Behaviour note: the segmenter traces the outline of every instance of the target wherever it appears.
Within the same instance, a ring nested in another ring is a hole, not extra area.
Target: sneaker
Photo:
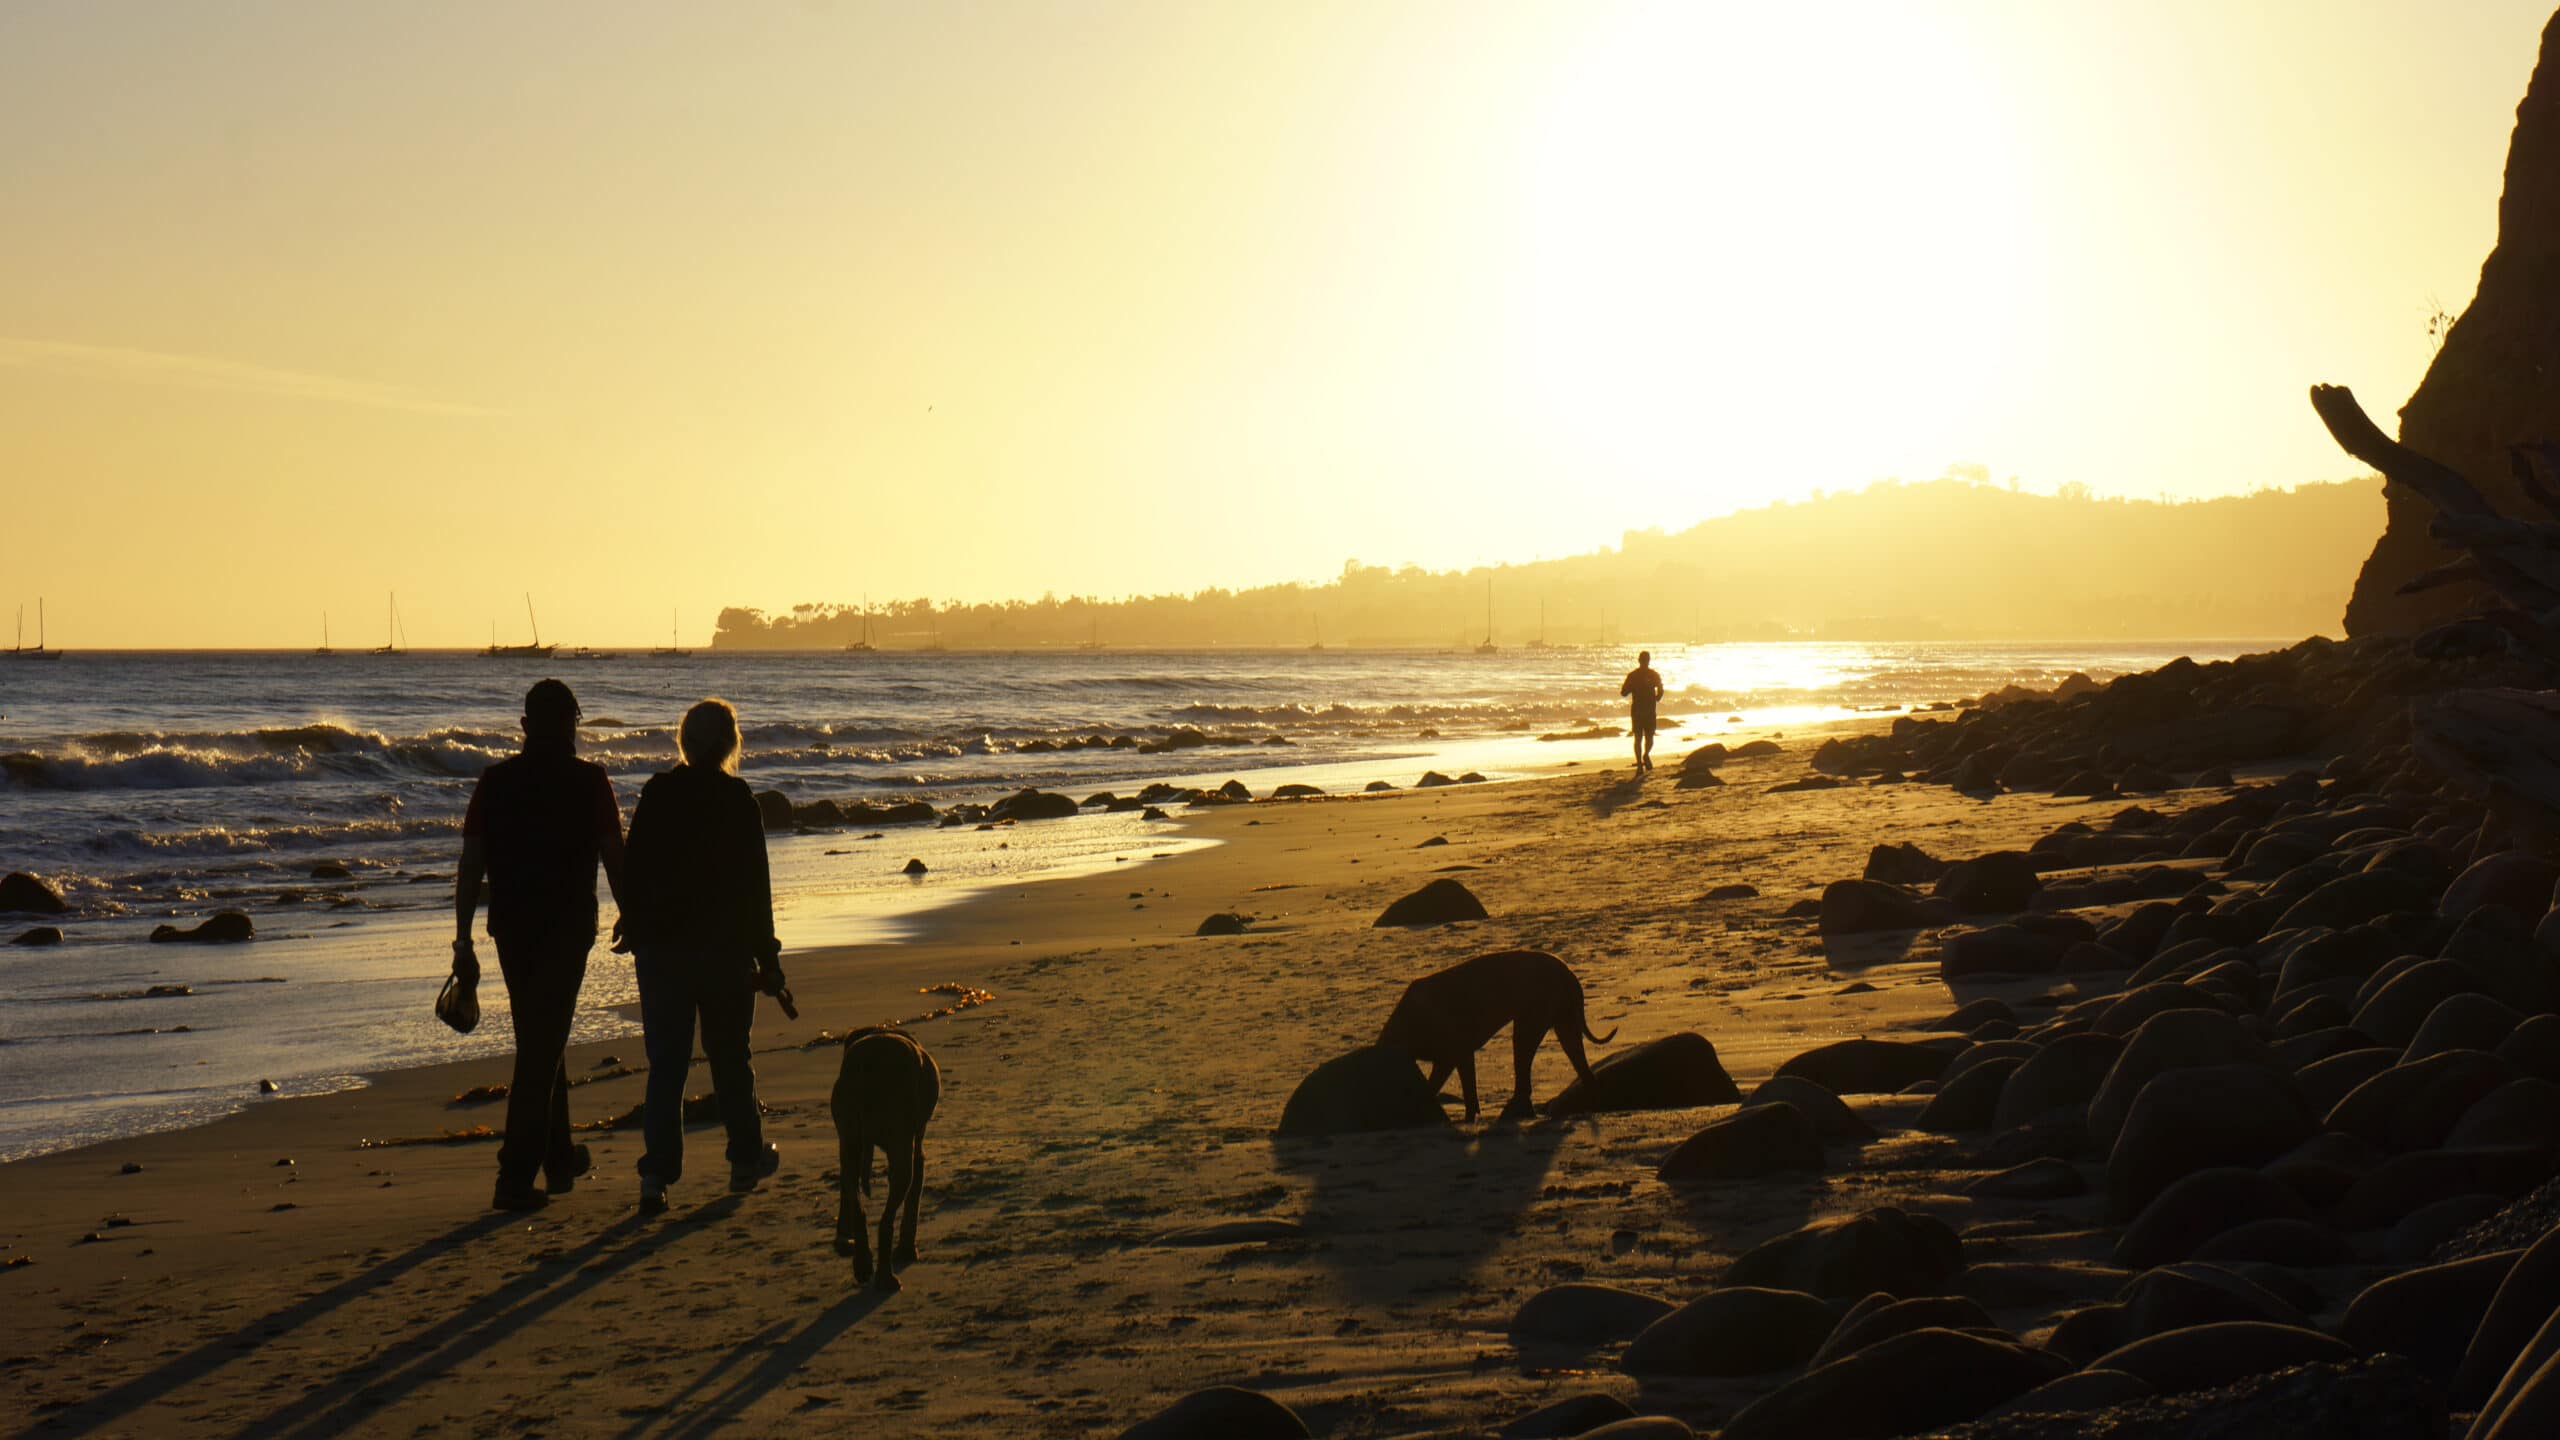
[[[777,1147],[767,1142],[758,1159],[745,1165],[732,1165],[730,1187],[733,1192],[753,1191],[760,1181],[773,1175],[778,1171],[780,1161]]]
[[[589,1145],[580,1143],[572,1146],[570,1151],[571,1159],[567,1169],[558,1171],[546,1171],[545,1187],[550,1194],[555,1196],[570,1193],[574,1188],[575,1181],[590,1172],[594,1166]]]
[[[548,1204],[549,1197],[544,1191],[536,1189],[529,1184],[512,1186],[502,1180],[494,1190],[490,1206],[494,1210],[517,1212],[528,1212],[541,1210]]]
[[[651,1216],[666,1213],[669,1207],[665,1183],[653,1177],[643,1177],[641,1181],[638,1209],[642,1216]]]

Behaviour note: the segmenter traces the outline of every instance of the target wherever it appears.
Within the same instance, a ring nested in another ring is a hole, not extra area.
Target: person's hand
[[[472,940],[466,936],[454,940],[452,948],[453,955],[452,973],[468,984],[476,984],[481,977],[481,969]]]
[[[755,988],[769,995],[780,995],[787,986],[785,974],[777,960],[766,960],[757,967],[754,983]]]

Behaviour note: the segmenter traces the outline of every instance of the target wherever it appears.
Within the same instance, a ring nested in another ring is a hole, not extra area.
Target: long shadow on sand
[[[1594,812],[1601,818],[1607,818],[1624,806],[1643,798],[1644,772],[1629,771],[1614,779],[1604,780],[1594,788],[1589,803]]]
[[[1536,1125],[1524,1128],[1500,1126],[1479,1132],[1421,1129],[1273,1142],[1277,1167],[1313,1180],[1306,1218],[1318,1261],[1334,1269],[1351,1293],[1371,1303],[1412,1302],[1462,1289],[1466,1277],[1513,1231],[1530,1205],[1539,1198],[1566,1131],[1562,1126]]]
[[[236,1438],[331,1435],[362,1426],[372,1413],[508,1339],[535,1321],[706,1223],[735,1214],[738,1198],[726,1196],[668,1223],[653,1225],[634,1214],[624,1216],[573,1248],[545,1254],[529,1269],[387,1348],[413,1357],[351,1371],[239,1429]]]
[[[143,1407],[212,1375],[265,1343],[322,1318],[342,1307],[461,1247],[508,1227],[516,1217],[492,1213],[474,1218],[339,1283],[235,1329],[99,1395],[39,1419],[18,1432],[18,1437],[82,1435],[106,1428]]]
[[[652,1434],[672,1440],[700,1440],[737,1420],[750,1405],[786,1380],[838,1338],[890,1299],[889,1293],[867,1288],[843,1298],[786,1338],[787,1322],[778,1322],[733,1349],[660,1407],[661,1413],[647,1416],[622,1433],[621,1440],[639,1440]],[[691,1400],[760,1353],[762,1357],[705,1402],[693,1406]]]

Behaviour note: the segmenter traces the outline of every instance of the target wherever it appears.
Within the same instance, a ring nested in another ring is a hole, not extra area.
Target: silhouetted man
[[[1650,652],[1640,652],[1638,667],[1629,673],[1622,684],[1621,695],[1631,699],[1631,729],[1636,768],[1641,771],[1652,768],[1651,754],[1654,744],[1658,703],[1664,692],[1662,678],[1650,666]]]
[[[604,769],[574,756],[579,707],[567,685],[546,678],[532,686],[524,701],[522,753],[485,770],[469,802],[456,893],[455,972],[476,979],[479,969],[470,932],[485,873],[490,888],[489,927],[507,983],[516,1049],[493,1209],[537,1210],[591,1168],[588,1148],[571,1140],[564,1054],[598,919],[595,873],[600,860],[619,904],[621,894],[622,838],[618,806]],[[538,1169],[546,1188],[532,1184]]]

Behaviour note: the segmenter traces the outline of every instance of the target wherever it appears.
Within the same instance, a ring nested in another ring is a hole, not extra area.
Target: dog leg
[[[869,1163],[869,1141],[861,1135],[840,1130],[839,1157],[840,1202],[834,1245],[838,1255],[850,1255],[854,1263],[854,1276],[857,1285],[869,1282],[873,1266],[866,1235],[866,1219],[859,1195]]]
[[[912,1169],[913,1148],[910,1140],[893,1141],[884,1148],[888,1184],[879,1225],[879,1261],[876,1280],[877,1288],[885,1292],[893,1292],[902,1288],[893,1271],[895,1226],[902,1203],[908,1199],[913,1182]]]
[[[1525,1117],[1534,1113],[1532,1082],[1535,1053],[1545,1033],[1544,1027],[1524,1018],[1515,1022],[1513,1029],[1514,1075],[1514,1090],[1501,1115],[1505,1119]]]
[[[904,1206],[903,1240],[896,1255],[899,1263],[911,1265],[917,1262],[916,1234],[921,1192],[925,1169],[923,1136],[920,1128],[913,1142],[913,1154]]]
[[[1474,1057],[1470,1051],[1459,1059],[1456,1066],[1461,1082],[1465,1119],[1469,1122],[1475,1121],[1479,1114]]]

